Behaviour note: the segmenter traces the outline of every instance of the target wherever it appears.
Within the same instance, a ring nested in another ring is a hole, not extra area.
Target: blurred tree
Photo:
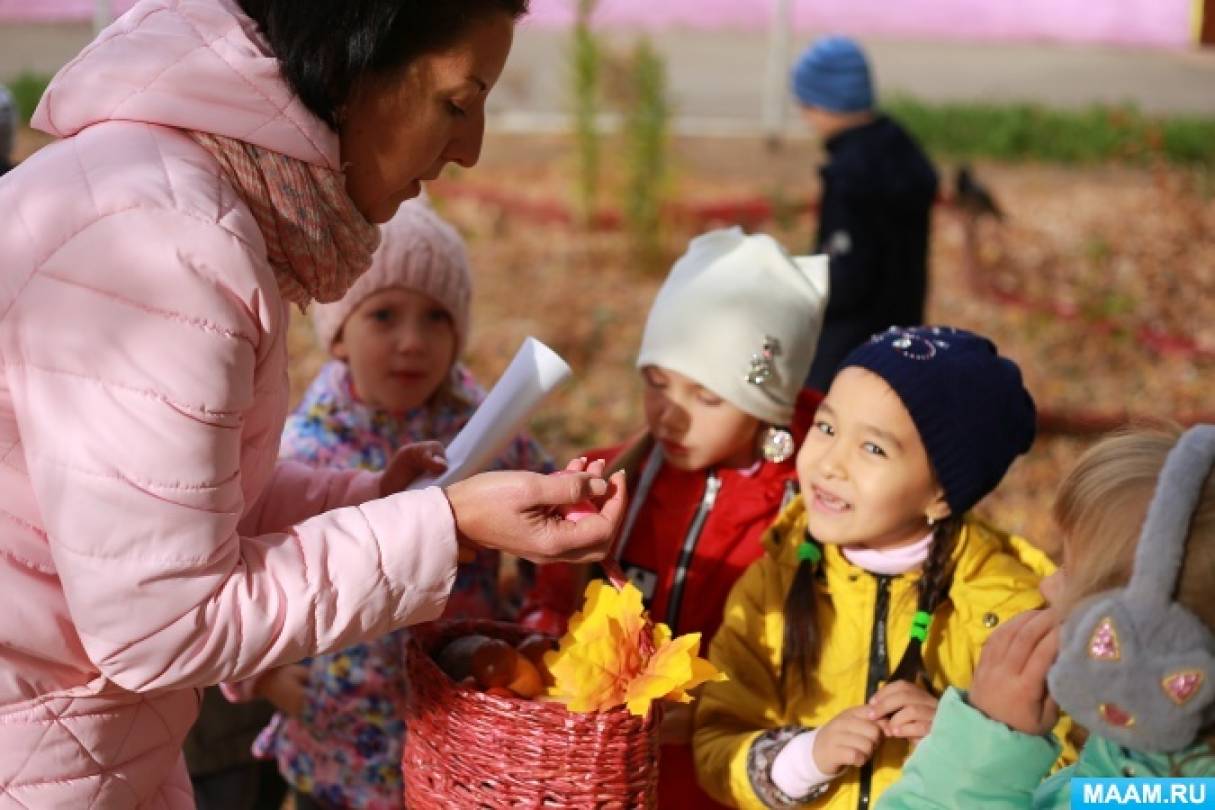
[[[588,225],[594,216],[600,177],[600,136],[597,119],[600,103],[601,45],[591,27],[591,19],[599,0],[578,0],[573,32],[573,43],[570,57],[572,85],[574,100],[574,129],[577,157],[576,190],[577,213],[582,225]]]
[[[625,133],[628,163],[624,205],[624,217],[634,252],[641,268],[648,272],[661,270],[662,223],[661,216],[667,183],[669,137],[671,110],[668,99],[666,63],[647,37],[638,42],[632,57],[631,88],[625,115]]]

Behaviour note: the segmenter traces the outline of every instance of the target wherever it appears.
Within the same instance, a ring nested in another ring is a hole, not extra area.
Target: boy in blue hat
[[[869,64],[858,43],[846,37],[831,36],[820,39],[802,54],[792,71],[792,87],[806,120],[827,149],[828,161],[821,169],[822,197],[815,253],[830,254],[830,297],[818,349],[806,385],[824,392],[845,355],[872,335],[892,325],[907,326],[922,324],[927,287],[927,263],[931,209],[937,193],[938,179],[936,171],[916,141],[895,121],[876,110]]]

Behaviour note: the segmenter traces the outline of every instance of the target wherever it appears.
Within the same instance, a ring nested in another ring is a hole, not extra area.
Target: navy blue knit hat
[[[892,327],[851,352],[840,367],[858,366],[877,374],[896,392],[912,418],[953,515],[962,515],[997,486],[1015,458],[1028,451],[1035,437],[1036,413],[1033,399],[1023,385],[1020,370],[1014,362],[999,355],[993,342],[981,336],[951,327],[926,326],[909,328]]]
[[[854,40],[841,36],[830,36],[818,40],[801,55],[792,71],[792,83],[794,94],[803,105],[842,113],[868,110],[874,107],[874,94],[867,60],[859,45]]]

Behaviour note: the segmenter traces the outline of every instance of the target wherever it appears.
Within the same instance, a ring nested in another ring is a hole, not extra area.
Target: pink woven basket
[[[451,639],[477,633],[515,644],[534,632],[515,625],[484,621],[450,621],[416,627],[406,651],[410,691],[406,714],[407,731],[403,757],[406,807],[412,808],[641,808],[655,808],[659,758],[658,711],[640,719],[622,708],[600,713],[573,713],[558,703],[499,697],[455,684],[431,658]]]

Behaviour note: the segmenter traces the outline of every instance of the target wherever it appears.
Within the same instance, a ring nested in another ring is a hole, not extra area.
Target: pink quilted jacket
[[[455,573],[455,536],[449,505],[438,489],[370,501],[378,482],[371,473],[322,473],[274,462],[287,407],[286,313],[252,215],[210,157],[181,131],[196,129],[240,138],[319,165],[338,164],[338,138],[293,98],[250,23],[230,0],[143,0],[57,75],[36,114],[35,126],[62,138],[0,180],[0,688],[0,808],[192,808],[179,745],[196,714],[200,687],[281,665],[441,614]]]

